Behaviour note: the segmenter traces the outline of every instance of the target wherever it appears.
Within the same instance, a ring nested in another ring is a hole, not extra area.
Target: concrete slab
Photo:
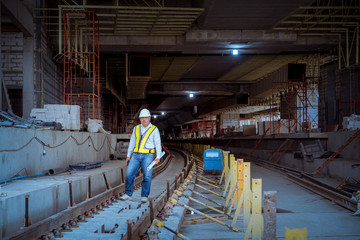
[[[126,162],[121,160],[110,160],[102,164],[101,168],[94,169],[86,171],[74,171],[51,176],[45,176],[14,181],[2,186],[2,191],[7,193],[7,197],[0,198],[0,238],[5,237],[23,227],[24,223],[25,201],[25,195],[29,193],[29,215],[32,222],[34,223],[53,215],[69,207],[69,185],[68,180],[72,181],[73,198],[76,204],[86,200],[88,188],[88,176],[91,176],[91,184],[93,196],[106,191],[106,184],[102,173],[105,173],[108,182],[113,188],[121,183],[121,168],[123,168],[124,178],[126,173]],[[120,239],[121,233],[126,232],[126,219],[132,219],[136,222],[137,217],[141,217],[143,211],[148,208],[148,203],[140,205],[141,193],[141,188],[134,192],[132,201],[119,201],[102,210],[96,217],[87,219],[88,223],[78,223],[84,226],[80,229],[73,229],[73,233],[64,233],[64,238],[73,239],[89,239]],[[175,156],[168,168],[162,173],[157,176],[152,181],[150,197],[156,198],[166,190],[166,179],[170,178],[170,184],[174,183],[174,175],[180,173],[184,165],[179,153],[173,152]],[[106,227],[112,229],[115,223],[119,224],[115,234],[93,234],[96,229],[100,229],[103,223]],[[125,209],[121,213],[123,219],[116,214],[121,208]],[[131,204],[131,210],[127,209],[129,206]],[[84,235],[87,231],[90,235]]]
[[[73,200],[77,203],[84,201],[87,197],[88,185],[88,176],[91,176],[91,186],[93,196],[106,191],[106,184],[102,172],[105,172],[108,183],[112,186],[120,185],[121,179],[121,168],[126,167],[125,161],[114,160],[103,163],[101,168],[94,169],[86,171],[73,171],[51,176],[44,176],[27,179],[16,180],[8,183],[2,186],[2,192],[7,194],[7,197],[0,197],[0,218],[2,223],[0,229],[0,237],[4,237],[24,226],[25,202],[25,195],[29,194],[29,214],[30,220],[34,223],[46,218],[69,207],[69,185],[68,181],[72,180],[72,190]],[[126,173],[124,168],[124,174]]]

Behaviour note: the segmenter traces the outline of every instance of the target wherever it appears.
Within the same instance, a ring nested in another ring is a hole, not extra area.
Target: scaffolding
[[[216,133],[216,120],[202,120],[200,121],[196,121],[185,125],[186,128],[182,128],[181,130],[180,137],[185,138],[212,138]]]
[[[338,74],[338,85],[337,89],[338,99],[338,123],[340,127],[343,125],[343,118],[347,116],[356,115],[360,115],[360,68],[359,66],[353,66],[348,68],[340,70]]]
[[[63,72],[63,100],[64,104],[75,105],[81,105],[81,110],[80,117],[82,123],[89,118],[96,119],[100,119],[100,88],[99,80],[100,76],[99,65],[99,21],[94,11],[63,11],[63,49],[64,53]]]
[[[102,116],[103,126],[104,124],[105,129],[109,129],[113,134],[119,133],[118,124],[118,102],[116,98],[112,95],[102,95],[102,107],[103,107],[102,111],[103,115]]]
[[[313,129],[318,128],[318,106],[319,96],[318,91],[319,81],[319,77],[306,77],[306,64],[289,64],[288,75],[286,81],[273,82],[272,87],[272,94],[271,105],[276,105],[280,102],[280,112],[271,112],[270,117],[270,134],[301,132],[309,132]],[[292,71],[296,71],[294,78]]]

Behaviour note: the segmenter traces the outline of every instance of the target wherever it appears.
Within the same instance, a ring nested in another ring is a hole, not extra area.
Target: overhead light
[[[193,93],[189,93],[189,97],[191,98],[195,96],[194,95]]]
[[[157,116],[157,115],[153,115],[153,116],[156,120]]]
[[[164,115],[165,113],[166,112],[161,112],[161,115]]]
[[[232,52],[233,55],[238,55],[238,50],[237,49],[233,49]]]

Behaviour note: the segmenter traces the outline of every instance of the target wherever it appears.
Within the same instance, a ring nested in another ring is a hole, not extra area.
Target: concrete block
[[[256,125],[243,125],[243,135],[246,136],[256,135]]]
[[[263,135],[264,134],[266,130],[265,127],[265,123],[263,122],[259,122],[257,123],[258,129],[258,135]]]

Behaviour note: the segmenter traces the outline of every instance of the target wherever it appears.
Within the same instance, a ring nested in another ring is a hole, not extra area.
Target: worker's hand
[[[126,165],[128,165],[129,160],[130,162],[131,157],[127,157],[126,160]]]
[[[160,159],[159,158],[155,158],[155,160],[157,165],[160,161]]]

